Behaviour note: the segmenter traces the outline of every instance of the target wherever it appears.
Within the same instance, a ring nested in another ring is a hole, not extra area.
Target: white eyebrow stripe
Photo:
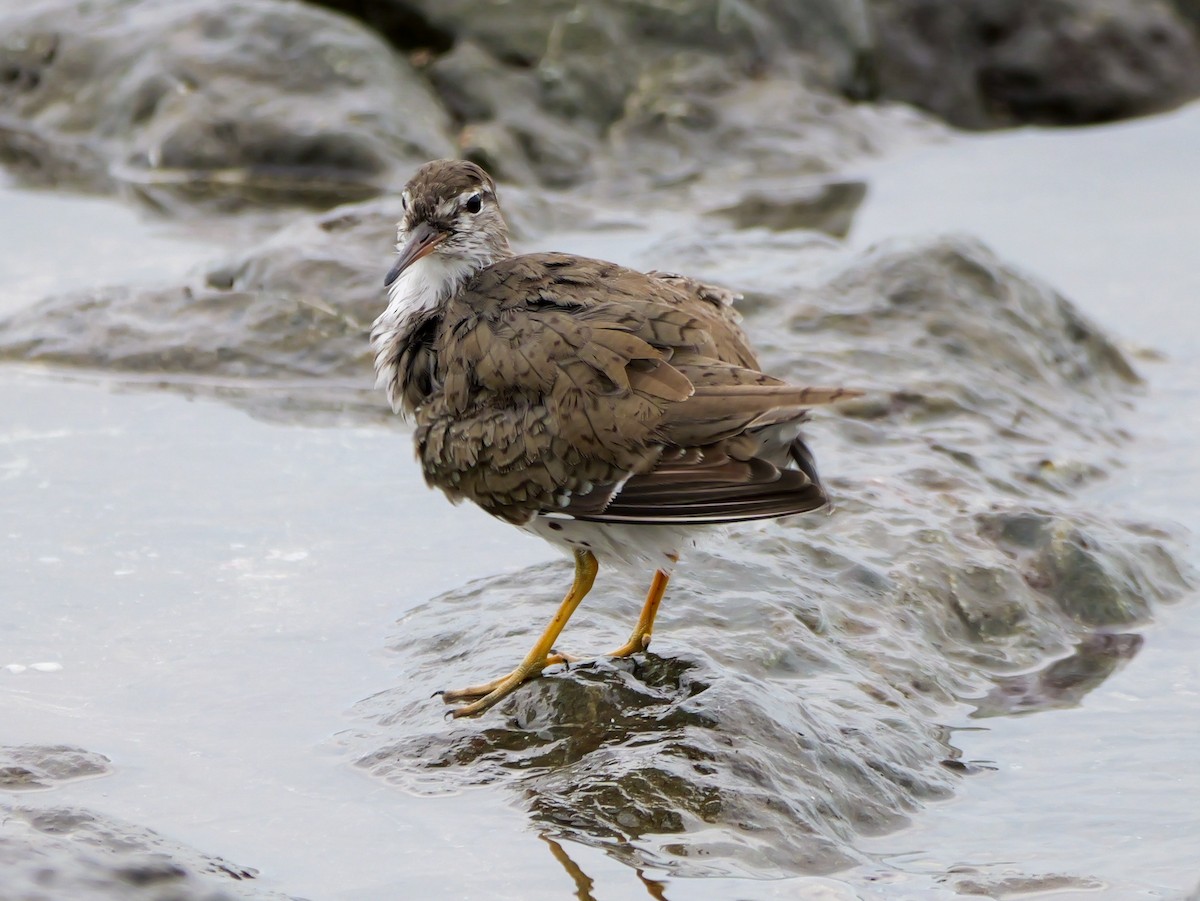
[[[482,196],[486,193],[486,189],[480,187],[468,189],[456,197],[444,200],[438,205],[435,214],[438,218],[447,218],[451,217],[458,212],[461,207],[472,197],[476,195]]]

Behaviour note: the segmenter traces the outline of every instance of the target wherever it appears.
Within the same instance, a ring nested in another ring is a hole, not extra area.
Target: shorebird
[[[440,160],[422,165],[404,189],[396,259],[385,280],[389,303],[371,330],[377,379],[394,410],[415,420],[415,449],[427,482],[455,501],[470,500],[491,514],[565,549],[575,560],[574,582],[540,638],[515,670],[490,682],[440,693],[447,703],[466,702],[452,711],[454,717],[480,713],[549,666],[575,659],[554,650],[558,636],[596,578],[600,560],[642,566],[654,574],[638,621],[629,639],[608,656],[623,657],[645,650],[672,571],[699,528],[715,524],[776,517],[818,509],[827,502],[813,459],[798,430],[811,406],[857,395],[849,389],[796,387],[763,373],[732,309],[730,293],[681,276],[636,271],[608,262],[562,253],[513,254],[492,177],[471,162]]]

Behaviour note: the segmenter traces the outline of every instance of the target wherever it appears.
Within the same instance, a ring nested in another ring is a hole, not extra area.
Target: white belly
[[[682,554],[695,545],[695,539],[712,527],[599,523],[575,520],[569,516],[551,514],[537,516],[521,528],[571,553],[580,548],[591,551],[602,564],[622,565],[644,571],[648,568],[660,569],[669,574]]]

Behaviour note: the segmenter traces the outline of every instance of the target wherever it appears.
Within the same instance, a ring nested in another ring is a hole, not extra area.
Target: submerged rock
[[[836,237],[846,238],[850,230],[854,216],[866,195],[867,187],[864,182],[852,180],[823,182],[803,187],[788,194],[749,192],[733,204],[713,210],[711,214],[727,219],[737,228],[765,228],[776,231],[795,229],[806,229],[820,231]]]
[[[948,3],[937,0],[871,0],[877,45],[874,58],[879,91],[882,97],[914,103],[961,127],[984,128],[1025,123],[1075,125],[1107,121],[1164,110],[1200,94],[1200,29],[1187,20],[1186,4],[1178,11],[1158,0],[1047,0],[1035,4],[1012,0],[971,0]]]
[[[1069,654],[1032,673],[997,677],[995,687],[979,702],[973,716],[979,718],[1019,714],[1078,706],[1086,694],[1101,684],[1142,649],[1143,639],[1139,634],[1098,632],[1081,640]]]
[[[900,826],[922,800],[948,796],[957,777],[941,763],[952,753],[939,727],[923,725],[923,700],[894,695],[884,717],[855,684],[869,675],[825,654],[805,621],[815,609],[799,585],[782,585],[771,569],[740,559],[736,563],[694,553],[671,589],[656,641],[665,657],[587,663],[547,676],[520,690],[490,717],[449,727],[430,691],[507,669],[533,638],[569,575],[564,567],[547,566],[441,597],[406,616],[393,650],[405,656],[404,687],[379,694],[357,708],[375,727],[344,738],[370,771],[412,790],[437,790],[499,780],[512,783],[541,827],[573,840],[600,846],[629,863],[666,864],[680,873],[737,872],[759,876],[831,872],[859,859],[851,841],[858,832],[877,833]],[[564,635],[564,649],[585,654],[619,642],[636,617],[638,582],[602,571],[601,583]]]
[[[13,791],[45,789],[64,782],[106,775],[111,772],[110,760],[102,755],[79,748],[62,745],[51,746],[33,745],[0,746],[0,790]]]
[[[361,767],[408,790],[439,792],[477,783],[509,783],[541,829],[603,849],[630,864],[666,867],[679,874],[737,873],[762,877],[833,872],[861,859],[855,838],[900,828],[925,802],[951,795],[959,778],[979,767],[960,758],[943,726],[958,702],[982,696],[996,678],[1067,651],[1082,633],[1051,588],[1030,584],[1008,566],[1002,551],[961,528],[964,521],[925,513],[921,528],[902,526],[915,512],[869,485],[838,488],[839,509],[833,516],[736,529],[688,555],[665,600],[652,653],[629,661],[593,661],[543,676],[476,721],[448,725],[432,692],[509,670],[537,635],[570,577],[567,566],[546,566],[494,579],[440,597],[406,614],[390,647],[398,658],[397,685],[358,704],[357,713],[370,724],[341,737]],[[627,575],[602,570],[600,582],[559,641],[560,649],[584,655],[619,643],[635,619],[643,584]],[[1160,566],[1163,544],[1144,550],[1119,527],[1108,527],[1109,543],[1096,551],[1137,570],[1159,600],[1174,597],[1182,587],[1173,565]],[[1077,702],[1101,677],[1071,680],[1045,708]],[[1062,516],[1103,532],[1106,527],[1081,512]],[[838,470],[855,472],[861,454],[845,453]]]
[[[956,868],[953,878],[948,879],[957,895],[969,897],[1004,898],[1045,895],[1052,897],[1056,894],[1067,893],[1065,897],[1075,894],[1092,893],[1110,888],[1109,884],[1097,879],[1057,873],[1032,875],[1022,874],[1009,867],[1007,872],[988,872],[988,868],[999,871],[999,867],[986,868],[964,867]]]
[[[451,152],[447,118],[423,80],[378,37],[351,20],[295,2],[256,0],[238,3],[207,0],[55,0],[0,12],[0,105],[7,111],[0,129],[0,159],[25,179],[48,184],[77,184],[101,190],[123,185],[166,207],[183,202],[230,205],[254,198],[327,205],[372,194],[401,179],[393,172]]]
[[[181,846],[143,827],[124,823],[78,808],[59,807],[49,808],[13,807],[0,804],[0,866],[4,873],[3,897],[32,901],[70,898],[74,901],[231,901],[236,898],[263,901],[285,901],[284,896],[258,889],[253,883],[256,872]]]

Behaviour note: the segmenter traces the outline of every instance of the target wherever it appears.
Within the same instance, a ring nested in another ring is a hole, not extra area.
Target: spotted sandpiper
[[[655,574],[631,638],[609,656],[624,657],[647,649],[658,607],[680,554],[703,526],[788,515],[818,509],[827,499],[799,429],[810,407],[858,394],[848,389],[791,386],[762,372],[724,292],[678,275],[637,272],[612,263],[563,253],[513,254],[492,177],[471,162],[440,160],[422,166],[405,187],[395,263],[385,279],[389,303],[371,331],[376,372],[393,408],[415,420],[415,449],[428,484],[441,489],[453,503],[467,498],[491,514],[567,550],[575,560],[575,580],[542,636],[515,670],[491,682],[441,693],[456,717],[482,712],[548,666],[574,659],[553,650],[559,634],[593,583],[600,561],[638,565]]]

